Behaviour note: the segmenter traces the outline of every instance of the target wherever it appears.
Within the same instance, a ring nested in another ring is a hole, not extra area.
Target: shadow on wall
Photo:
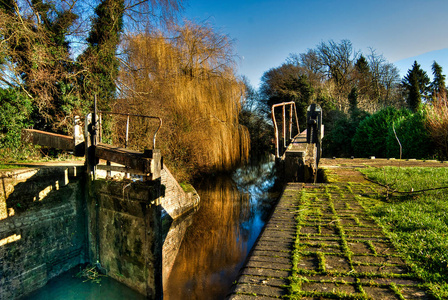
[[[46,167],[48,168],[19,170],[15,172],[6,172],[1,175],[1,189],[3,193],[0,204],[0,220],[23,213],[31,208],[41,206],[51,201],[58,199],[58,197],[52,197],[55,193],[69,184],[69,180],[76,178],[80,171],[80,167]]]
[[[86,261],[86,238],[84,206],[84,187],[83,180],[79,180],[76,176],[79,167],[49,167],[37,169],[23,169],[0,173],[1,182],[0,207],[0,256],[2,260],[0,267],[0,298],[13,299],[21,297],[46,284],[48,280],[77,265]]]

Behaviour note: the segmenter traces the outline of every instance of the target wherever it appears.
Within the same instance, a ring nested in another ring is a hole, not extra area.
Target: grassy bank
[[[448,186],[448,168],[407,168],[387,167],[385,168],[374,168],[359,170],[372,179],[388,186],[393,190],[405,192],[414,191],[408,194],[394,193],[389,197],[369,205],[369,212],[389,233],[396,246],[417,274],[426,282],[433,295],[440,299],[448,299],[448,189],[431,190],[420,193],[416,191]]]

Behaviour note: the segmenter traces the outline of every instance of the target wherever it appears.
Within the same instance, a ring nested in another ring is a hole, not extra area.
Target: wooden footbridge
[[[34,144],[72,152],[77,156],[85,156],[86,160],[87,172],[94,176],[97,170],[105,170],[109,178],[112,172],[121,172],[129,176],[129,174],[142,176],[143,180],[155,180],[160,178],[163,165],[161,154],[159,149],[155,149],[157,134],[162,125],[162,119],[159,117],[142,115],[119,113],[104,111],[98,111],[95,100],[94,113],[88,114],[85,119],[84,136],[79,116],[74,119],[74,131],[72,136],[58,134],[32,129],[24,129],[22,132],[22,140]],[[133,150],[127,148],[129,137],[129,126],[131,119],[147,119],[156,121],[158,124],[153,134],[152,141],[152,149],[147,149],[142,152]],[[117,115],[126,118],[125,143],[125,148],[107,144],[102,142],[103,133],[102,118],[105,115]],[[99,164],[100,160],[106,161],[106,164]]]
[[[160,173],[163,166],[162,158],[159,150],[155,148],[157,134],[162,124],[161,118],[152,116],[117,113],[97,110],[95,100],[94,112],[85,117],[85,127],[83,131],[79,117],[75,117],[73,136],[62,135],[31,129],[24,129],[21,136],[24,141],[39,145],[73,152],[77,156],[85,156],[88,174],[94,175],[97,170],[106,171],[109,177],[112,171],[142,176],[144,180],[154,180],[160,177]],[[316,182],[319,161],[321,154],[321,141],[323,136],[322,111],[319,105],[313,104],[309,106],[307,111],[306,130],[300,131],[295,102],[286,102],[272,106],[272,117],[275,131],[276,159],[282,168],[285,182]],[[153,134],[152,143],[152,149],[148,149],[141,152],[128,149],[129,124],[131,118],[147,119],[157,121],[158,125]],[[119,147],[102,142],[103,133],[102,115],[118,115],[126,118],[125,148]],[[99,164],[100,160],[104,160],[107,164]]]
[[[272,106],[272,118],[274,126],[276,151],[275,152],[277,162],[281,165],[284,182],[316,182],[317,178],[319,160],[321,156],[321,141],[323,137],[324,127],[322,123],[322,111],[319,105],[315,104],[310,105],[307,110],[306,130],[300,132],[296,109],[294,102],[287,102],[278,104]],[[289,113],[289,119],[285,118]],[[277,111],[281,109],[281,114]],[[277,119],[281,119],[280,123]]]
[[[152,116],[117,113],[97,110],[95,101],[94,113],[87,115],[83,131],[80,122],[80,117],[75,117],[74,131],[73,136],[62,135],[31,129],[24,129],[21,136],[24,141],[39,145],[73,152],[76,156],[85,156],[88,174],[94,175],[97,170],[106,171],[108,176],[113,172],[119,172],[142,176],[144,180],[154,180],[160,177],[160,173],[163,166],[162,158],[159,150],[155,148],[157,134],[162,124],[161,118]],[[321,154],[321,141],[323,136],[322,111],[319,105],[313,104],[309,106],[307,111],[306,128],[302,133],[300,130],[294,101],[272,105],[272,116],[275,132],[276,160],[281,166],[285,182],[315,182],[317,178],[318,165]],[[128,149],[129,126],[131,118],[148,119],[159,123],[153,134],[152,141],[152,149],[148,149],[141,152]],[[126,118],[125,148],[119,147],[102,142],[103,132],[102,115],[118,115]],[[99,164],[100,160],[106,161],[106,164]]]

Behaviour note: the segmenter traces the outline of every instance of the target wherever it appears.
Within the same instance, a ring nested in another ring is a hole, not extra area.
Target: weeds
[[[99,284],[101,281],[101,277],[106,275],[102,275],[95,266],[91,266],[89,265],[76,274],[76,277],[84,279],[83,280],[83,282],[91,281]]]

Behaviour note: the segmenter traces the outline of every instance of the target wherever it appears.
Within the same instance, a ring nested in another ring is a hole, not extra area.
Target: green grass
[[[414,270],[428,285],[434,296],[439,299],[448,299],[448,189],[441,189],[422,193],[402,194],[395,193],[390,197],[371,206],[369,211],[387,231],[391,233],[392,240]],[[393,185],[393,189],[400,191],[407,191],[441,187],[448,187],[448,168],[404,168],[388,167],[383,169],[374,168],[359,170],[371,179],[387,185]]]
[[[8,169],[12,169],[23,168],[23,166],[14,165],[4,164],[0,164],[0,170]]]
[[[187,193],[190,192],[196,193],[196,191],[192,185],[188,183],[184,182],[180,182],[179,184],[183,190],[183,191]]]
[[[400,191],[407,192],[411,191],[411,189],[417,190],[440,187],[448,187],[448,168],[407,168],[385,167],[383,168],[378,168],[360,169],[361,172],[368,176],[369,178],[382,183],[390,185]]]

